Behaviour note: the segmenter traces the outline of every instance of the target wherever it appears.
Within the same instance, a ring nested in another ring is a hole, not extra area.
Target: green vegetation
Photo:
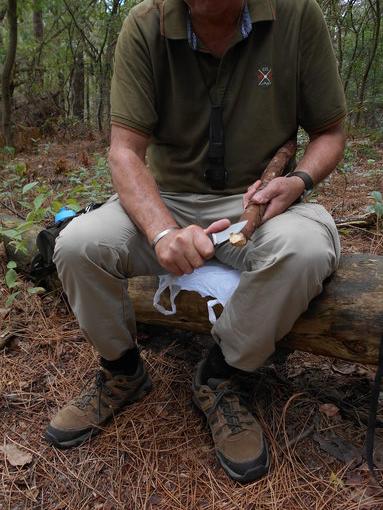
[[[370,193],[370,196],[373,201],[373,203],[369,208],[370,211],[375,213],[376,215],[377,220],[376,225],[377,233],[379,233],[381,228],[381,223],[383,216],[383,200],[382,193],[379,191],[374,191]]]
[[[95,154],[95,164],[87,168],[79,167],[69,172],[66,177],[68,185],[64,189],[53,193],[48,179],[29,182],[26,162],[13,160],[6,164],[0,175],[0,204],[13,204],[14,209],[23,219],[18,225],[13,228],[0,227],[0,237],[4,236],[11,240],[10,244],[14,246],[16,252],[28,253],[27,241],[23,234],[29,231],[33,225],[39,225],[52,223],[56,212],[65,205],[76,211],[92,202],[103,202],[109,197],[112,191],[109,173],[105,156]],[[23,284],[16,271],[17,267],[16,262],[11,260],[8,264],[5,276],[5,282],[10,292],[6,302],[7,307],[11,306],[20,293],[17,289]],[[27,290],[31,295],[45,291],[40,287],[28,286]]]
[[[12,238],[17,251],[27,251],[22,235],[26,231],[30,229],[33,224],[52,223],[55,214],[65,205],[76,211],[92,202],[101,202],[106,200],[110,195],[112,191],[109,172],[105,156],[95,154],[95,165],[88,168],[80,167],[70,171],[66,177],[67,186],[59,191],[52,191],[51,183],[43,179],[31,182],[28,180],[27,165],[22,161],[10,161],[5,167],[1,175],[0,190],[0,203],[13,203],[15,208],[23,218],[23,222],[16,228],[11,230],[0,227],[0,235],[3,233]]]

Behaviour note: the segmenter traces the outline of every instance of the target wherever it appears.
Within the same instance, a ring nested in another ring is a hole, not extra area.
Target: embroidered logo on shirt
[[[267,87],[271,86],[272,82],[272,72],[271,67],[270,67],[266,65],[259,68],[257,74],[258,82],[258,86],[263,87]]]

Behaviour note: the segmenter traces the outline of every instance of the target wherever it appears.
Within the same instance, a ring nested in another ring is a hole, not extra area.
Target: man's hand
[[[304,183],[302,179],[298,177],[277,177],[270,181],[268,185],[261,190],[257,191],[261,185],[260,179],[250,186],[243,198],[244,208],[246,208],[249,203],[262,204],[267,205],[266,210],[261,221],[264,222],[282,213],[301,196],[304,190]]]
[[[212,223],[206,230],[197,225],[191,225],[185,228],[174,230],[158,241],[155,247],[155,251],[159,262],[167,271],[176,275],[180,276],[186,273],[191,273],[195,269],[202,266],[204,262],[214,256],[214,246],[207,234],[219,232],[230,226],[230,222],[227,218]]]
[[[311,177],[313,182],[317,184],[327,177],[334,169],[343,156],[345,141],[345,134],[342,121],[338,121],[337,123],[320,132],[309,134],[310,141],[301,160],[299,162],[295,170],[307,172]],[[261,180],[257,181],[249,187],[243,198],[244,208],[251,202],[258,204],[268,204],[263,219],[263,223],[269,219],[284,212],[304,191],[304,182],[298,177],[279,177],[270,181],[264,189],[260,190]]]

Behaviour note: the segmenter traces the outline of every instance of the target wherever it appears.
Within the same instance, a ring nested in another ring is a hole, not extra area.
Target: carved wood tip
[[[231,244],[236,247],[241,247],[246,245],[247,241],[247,239],[245,235],[241,232],[239,233],[234,233],[230,234],[230,238],[229,239]]]

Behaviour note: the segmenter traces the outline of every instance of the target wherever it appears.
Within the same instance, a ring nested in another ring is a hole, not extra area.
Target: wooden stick
[[[274,178],[281,176],[288,163],[294,155],[296,151],[297,144],[295,139],[291,139],[279,149],[267,166],[261,177],[262,184],[259,190],[263,189]],[[266,208],[267,204],[255,204],[250,201],[239,221],[247,220],[248,222],[241,232],[241,233],[231,237],[230,242],[236,246],[243,246],[251,236],[255,230],[262,224],[262,218]]]
[[[358,217],[352,217],[337,219],[335,219],[336,226],[339,228],[345,228],[354,226],[363,227],[367,227],[375,225],[377,220],[377,216],[374,212],[372,213],[368,213]]]

